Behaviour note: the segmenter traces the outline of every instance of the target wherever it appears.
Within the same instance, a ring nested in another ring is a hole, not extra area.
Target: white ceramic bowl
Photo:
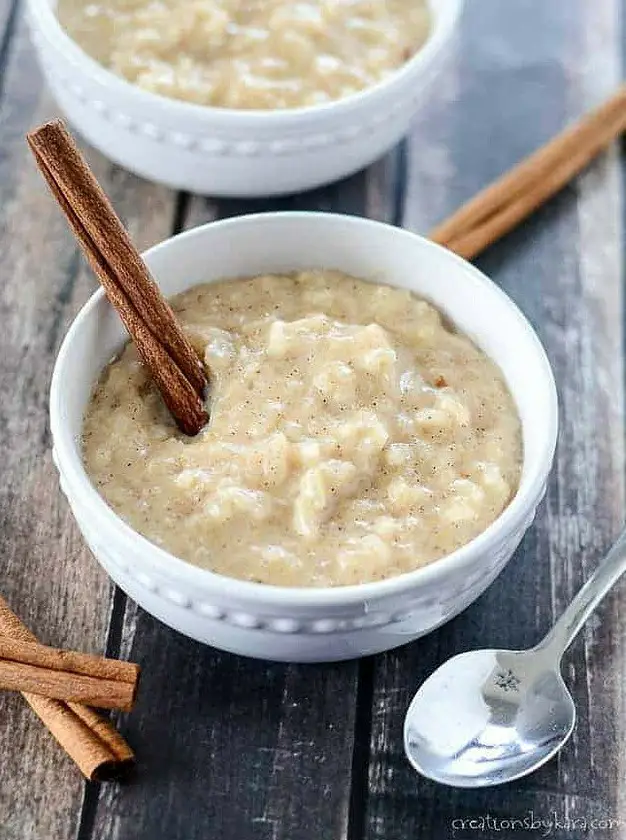
[[[551,466],[557,434],[557,399],[552,373],[544,352],[532,328],[509,298],[478,270],[450,252],[412,233],[368,220],[329,214],[286,213],[249,216],[213,223],[179,235],[145,252],[145,259],[164,292],[170,296],[198,283],[227,277],[319,267],[335,268],[357,276],[408,288],[431,300],[500,365],[517,405],[523,425],[524,461],[519,492],[498,520],[471,543],[425,568],[380,582],[329,589],[282,588],[226,578],[188,564],[147,541],[118,518],[92,486],[83,468],[79,443],[83,414],[98,375],[126,339],[122,324],[101,290],[80,311],[61,347],[53,375],[50,406],[54,455],[63,489],[82,532],[97,559],[126,593],[157,618],[191,637],[229,651],[261,658],[292,661],[325,661],[347,659],[399,646],[432,630],[472,603],[501,571],[532,522]]]
[[[435,24],[431,36],[415,57],[387,80],[352,97],[322,106],[280,111],[242,111],[193,105],[148,93],[109,72],[84,53],[60,26],[54,13],[55,0],[28,0],[28,16],[33,40],[47,80],[59,104],[73,125],[88,141],[114,161],[147,178],[183,190],[220,196],[268,196],[311,188],[355,172],[386,152],[405,134],[444,59],[462,6],[462,0],[429,0]]]

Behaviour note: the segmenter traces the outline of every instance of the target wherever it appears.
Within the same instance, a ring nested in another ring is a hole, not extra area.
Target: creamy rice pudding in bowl
[[[236,0],[158,0],[125,0],[88,4],[77,0],[27,0],[32,37],[48,81],[67,118],[93,144],[113,160],[150,179],[193,192],[229,196],[273,195],[314,187],[358,171],[388,150],[404,135],[447,57],[463,0],[308,0],[304,2]]]
[[[340,660],[398,646],[435,628],[471,603],[497,575],[518,545],[543,494],[555,447],[557,415],[555,389],[549,365],[533,330],[509,299],[477,270],[449,252],[411,233],[362,219],[321,214],[267,214],[214,223],[171,239],[144,254],[147,262],[212,371],[210,425],[194,439],[178,434],[130,346],[122,355],[124,328],[100,291],[84,306],[63,343],[55,368],[51,396],[51,427],[61,484],[88,544],[115,581],[142,606],[172,627],[209,644],[246,655],[294,661]]]

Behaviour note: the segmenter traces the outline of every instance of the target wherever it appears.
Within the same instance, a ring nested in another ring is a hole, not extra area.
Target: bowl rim
[[[65,59],[80,67],[90,75],[94,81],[114,94],[124,95],[146,105],[168,109],[172,115],[198,117],[205,120],[212,117],[244,127],[248,125],[255,126],[259,123],[294,123],[303,118],[322,116],[332,117],[337,112],[353,110],[360,106],[367,106],[369,100],[389,94],[407,78],[424,71],[451,38],[461,14],[465,0],[447,0],[443,14],[439,11],[436,0],[427,0],[434,23],[426,41],[410,59],[384,79],[349,96],[317,105],[294,108],[268,109],[239,109],[197,104],[172,98],[146,90],[116,74],[88,55],[61,25],[52,7],[50,0],[27,0],[32,19],[37,22],[39,32],[57,52],[61,53]]]
[[[439,252],[454,267],[470,273],[474,282],[486,287],[510,311],[528,340],[528,348],[534,351],[537,370],[541,370],[549,395],[549,415],[539,429],[543,435],[534,473],[523,475],[514,497],[494,522],[472,540],[449,554],[420,568],[378,581],[334,587],[287,587],[232,578],[195,565],[168,552],[140,534],[118,516],[92,484],[85,470],[76,440],[63,425],[63,381],[71,361],[73,340],[85,320],[89,319],[106,299],[104,289],[98,288],[81,308],[69,327],[57,355],[52,376],[49,407],[52,441],[58,469],[71,491],[89,511],[89,516],[106,530],[116,531],[116,537],[136,551],[140,550],[147,562],[167,579],[182,580],[196,591],[210,590],[217,595],[240,600],[305,607],[336,606],[378,600],[383,597],[406,592],[459,572],[479,554],[493,549],[517,529],[540,499],[553,462],[558,433],[558,398],[553,372],[543,346],[531,325],[518,307],[504,291],[472,264],[445,248],[411,231],[382,222],[357,216],[322,212],[289,211],[283,212],[248,214],[206,223],[168,238],[142,252],[145,258],[169,247],[173,241],[193,243],[194,239],[201,239],[207,229],[235,227],[300,219],[304,221],[317,218],[339,220],[344,224],[364,228],[388,228],[395,236],[421,240],[423,246]],[[525,450],[522,465],[526,466]]]

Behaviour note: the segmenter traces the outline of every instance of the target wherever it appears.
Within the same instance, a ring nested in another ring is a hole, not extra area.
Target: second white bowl
[[[84,411],[99,374],[126,338],[120,319],[99,290],[77,316],[61,347],[53,375],[50,406],[54,454],[63,488],[81,530],[97,559],[126,593],[156,617],[193,638],[230,651],[261,658],[294,661],[331,661],[369,654],[397,646],[426,633],[453,617],[482,593],[509,560],[532,521],[544,491],[554,452],[557,426],[556,392],[549,363],[531,326],[507,296],[475,268],[442,247],[406,231],[355,217],[299,213],[250,216],[209,224],[166,241],[143,256],[166,295],[172,295],[201,282],[246,275],[324,267],[410,289],[434,302],[500,366],[515,400],[522,421],[524,457],[521,481],[516,497],[496,521],[476,539],[446,557],[416,571],[379,582],[328,589],[283,588],[230,579],[193,566],[167,553],[133,531],[110,509],[88,479],[81,460],[80,441]]]
[[[383,82],[349,98],[321,106],[279,111],[241,111],[194,105],[149,93],[113,74],[90,58],[63,30],[54,13],[55,0],[28,0],[28,17],[32,38],[48,83],[67,118],[88,141],[115,162],[144,177],[182,190],[218,196],[268,196],[308,189],[343,177],[364,167],[390,149],[405,134],[446,55],[462,5],[462,0],[430,0],[434,28],[428,41],[407,64]]]

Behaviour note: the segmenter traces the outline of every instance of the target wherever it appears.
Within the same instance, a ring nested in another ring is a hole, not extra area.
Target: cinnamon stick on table
[[[131,336],[143,361],[150,370],[166,404],[181,430],[193,436],[206,424],[208,417],[203,402],[208,380],[200,360],[132,242],[126,230],[62,122],[58,120],[43,125],[26,136],[37,164],[64,213],[84,253]]]
[[[71,702],[67,703],[28,692],[23,692],[23,696],[51,733],[88,779],[102,781],[123,776],[134,764],[134,755],[130,747],[109,721],[101,717],[88,706]],[[37,643],[36,638],[11,610],[5,600],[0,595],[0,633],[8,638],[29,643]]]
[[[562,132],[492,184],[487,187],[429,233],[430,238],[467,259],[472,259],[515,227],[568,183],[597,155],[626,130],[626,84],[622,84],[608,100]]]
[[[0,689],[27,691],[55,699],[85,703],[96,708],[130,710],[134,704],[138,687],[139,667],[133,663],[87,655],[71,651],[59,650],[36,643],[0,636]]]

